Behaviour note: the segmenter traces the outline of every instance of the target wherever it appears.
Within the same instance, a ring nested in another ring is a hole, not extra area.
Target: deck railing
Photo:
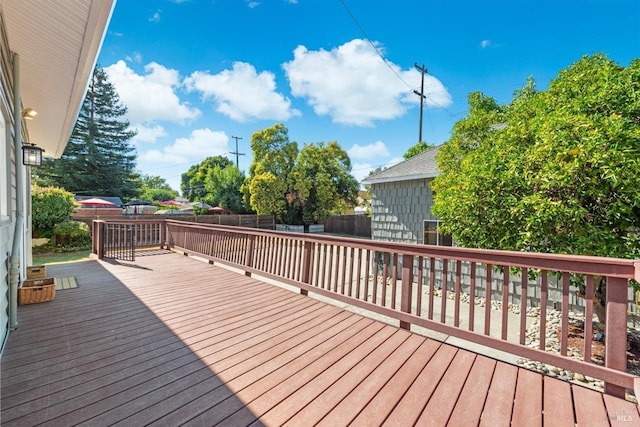
[[[624,397],[626,389],[637,390],[640,382],[637,376],[627,373],[627,290],[629,279],[640,278],[640,261],[624,259],[441,247],[333,237],[314,234],[291,233],[164,220],[160,222],[165,231],[158,233],[158,244],[242,269],[248,275],[253,273],[298,287],[303,294],[312,292],[396,319],[402,329],[416,325],[563,369],[603,380],[606,393]],[[583,306],[584,319],[591,319],[599,306],[596,293],[606,278],[606,323],[605,338],[606,354],[604,366],[592,363],[593,326],[591,321],[583,321],[580,360],[570,354],[569,342],[570,300]],[[534,285],[540,287],[539,324],[536,341],[527,336],[527,305],[532,304],[526,294]],[[546,320],[551,311],[559,314],[559,353],[548,351]],[[560,300],[552,305],[549,295],[551,282],[559,282]],[[513,307],[515,296],[525,307]],[[513,275],[520,284],[514,292]]]

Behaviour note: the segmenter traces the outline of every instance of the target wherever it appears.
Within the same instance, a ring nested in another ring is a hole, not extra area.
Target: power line
[[[360,31],[364,36],[365,40],[370,44],[378,55],[392,72],[395,74],[398,79],[415,93],[416,91],[410,84],[406,82],[398,72],[394,69],[389,61],[384,57],[382,53],[377,46],[373,43],[364,29],[360,24],[357,19],[350,10],[346,4],[344,0],[340,0],[340,2],[347,13]],[[458,116],[440,104],[431,97],[427,95],[424,95],[424,87],[422,87],[421,93],[423,93],[424,99],[429,99],[433,104],[449,113],[452,118]]]
[[[384,57],[382,53],[378,48],[371,40],[363,28],[347,6],[344,0],[340,0],[342,5],[355,24],[364,36],[366,41],[368,42],[387,66],[397,77],[401,81],[409,88],[413,90],[413,87],[406,82],[397,72],[391,65],[388,60]]]

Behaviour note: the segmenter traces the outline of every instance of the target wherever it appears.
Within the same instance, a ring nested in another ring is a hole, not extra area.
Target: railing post
[[[97,256],[98,250],[98,228],[99,228],[98,224],[96,220],[93,220],[92,223],[91,233],[92,241],[92,254],[96,254]]]
[[[95,238],[97,243],[96,250],[96,254],[99,259],[103,259],[105,254],[105,240],[106,242],[105,235],[105,222],[101,220],[96,221],[97,225]]]
[[[168,249],[168,245],[166,241],[167,235],[167,227],[166,221],[163,220],[159,225],[159,227],[160,237],[159,235],[160,245],[161,249]]]
[[[402,254],[402,274],[401,297],[400,308],[403,313],[411,313],[412,298],[413,268],[413,255]],[[400,321],[400,328],[410,330],[410,323],[404,321]]]
[[[312,263],[312,258],[313,244],[309,241],[305,241],[304,243],[302,265],[301,281],[306,284],[310,284]],[[305,289],[300,289],[300,295],[308,295],[308,291]]]
[[[627,285],[628,279],[622,278],[607,277],[606,292],[606,321],[605,344],[605,366],[619,371],[626,372],[627,364]],[[605,393],[621,398],[625,398],[625,388],[609,383],[605,383]]]
[[[246,250],[245,259],[245,266],[252,268],[253,266],[253,259],[255,243],[256,236],[254,235],[250,235],[248,239],[248,242]],[[246,270],[245,271],[245,276],[250,277],[251,277],[251,272]]]

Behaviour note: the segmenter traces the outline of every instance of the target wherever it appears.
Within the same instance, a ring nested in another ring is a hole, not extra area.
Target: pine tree
[[[42,167],[34,171],[34,181],[40,185],[59,186],[70,192],[83,195],[116,196],[126,199],[136,197],[139,190],[139,180],[135,171],[136,150],[130,143],[130,139],[137,133],[129,128],[129,121],[121,119],[128,110],[121,102],[114,86],[110,83],[104,70],[95,68],[87,93],[71,136],[64,152],[60,159],[46,159]]]

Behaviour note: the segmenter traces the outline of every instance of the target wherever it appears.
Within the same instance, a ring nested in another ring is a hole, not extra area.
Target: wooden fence
[[[349,236],[371,238],[371,218],[365,215],[333,215],[323,220],[324,227],[324,231],[328,233]]]

